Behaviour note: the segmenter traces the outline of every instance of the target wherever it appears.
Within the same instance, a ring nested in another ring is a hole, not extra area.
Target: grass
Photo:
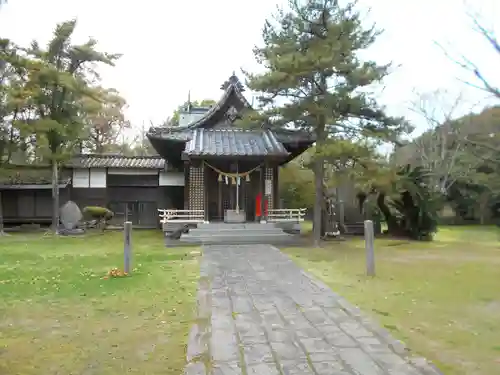
[[[161,232],[133,232],[133,274],[123,278],[103,278],[112,267],[123,267],[123,241],[121,231],[75,238],[59,238],[17,234],[10,237],[0,238],[0,373],[24,375],[39,374],[92,374],[101,375],[125,373],[132,374],[181,374],[185,363],[188,330],[194,317],[198,272],[198,262],[192,248],[175,249],[165,248]]]
[[[500,235],[497,227],[443,227],[439,232],[434,242],[414,242],[397,240],[377,239],[375,243],[377,276],[371,279],[364,275],[365,265],[364,242],[360,239],[331,243],[320,249],[293,248],[285,249],[299,265],[326,283],[333,289],[374,317],[396,337],[405,341],[412,350],[434,362],[446,375],[488,375],[500,373]]]

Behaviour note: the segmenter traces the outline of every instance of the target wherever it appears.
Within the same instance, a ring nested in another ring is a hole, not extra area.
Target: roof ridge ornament
[[[234,122],[239,116],[239,111],[233,106],[232,106],[227,110],[226,115],[227,117],[231,123],[235,123]]]
[[[231,86],[237,89],[238,91],[242,92],[246,91],[243,85],[237,76],[236,75],[234,70],[232,74],[221,86],[221,90],[226,90]]]

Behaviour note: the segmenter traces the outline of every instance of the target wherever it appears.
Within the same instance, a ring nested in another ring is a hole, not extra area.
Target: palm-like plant
[[[428,180],[429,173],[422,167],[417,167],[413,168],[408,165],[398,171],[398,194],[397,198],[393,198],[391,204],[398,216],[399,228],[406,233],[412,238],[420,240],[427,239],[432,239],[432,235],[437,231],[437,226],[438,220],[437,213],[441,204],[440,196],[437,195],[429,185]]]

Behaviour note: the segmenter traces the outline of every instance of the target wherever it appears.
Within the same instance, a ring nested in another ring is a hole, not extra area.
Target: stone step
[[[215,236],[221,234],[239,236],[257,236],[263,234],[268,235],[275,234],[279,235],[284,233],[282,228],[277,227],[272,224],[264,224],[242,225],[237,225],[229,224],[231,225],[217,224],[213,225],[209,224],[202,224],[195,228],[190,229],[188,235],[193,236]]]
[[[238,236],[224,235],[201,237],[190,237],[186,235],[181,236],[180,242],[186,243],[201,244],[232,244],[236,245],[241,244],[271,244],[292,243],[296,240],[295,236],[284,233],[280,235],[264,235],[256,237],[257,236]]]
[[[262,230],[275,229],[276,225],[272,223],[204,223],[202,224],[198,224],[197,229],[202,230],[235,230],[239,229],[250,230]]]
[[[188,233],[181,234],[180,242],[185,243],[208,244],[274,244],[291,243],[296,240],[296,236],[287,233],[273,223],[205,223],[199,225],[195,228],[191,228]]]
[[[162,224],[162,230],[165,232],[173,232],[183,227],[185,225],[181,223],[165,223],[167,224]]]
[[[257,235],[253,235],[231,234],[221,234],[223,233],[208,235],[195,235],[185,234],[181,236],[180,240],[191,240],[191,239],[195,240],[215,238],[219,238],[244,239],[248,238],[251,239],[262,238],[275,237],[284,238],[290,236],[294,236],[283,232],[281,233],[261,234]]]
[[[189,234],[194,234],[209,235],[221,233],[237,233],[243,235],[257,235],[261,233],[265,234],[276,233],[283,233],[283,230],[280,228],[270,228],[262,230],[263,229],[204,229],[198,229],[194,228],[189,230]]]
[[[284,233],[283,229],[279,228],[270,228],[262,230],[263,229],[225,229],[205,229],[191,228],[188,233],[194,235],[194,234],[199,235],[216,235],[220,233],[223,234],[233,234],[250,236],[261,234]]]

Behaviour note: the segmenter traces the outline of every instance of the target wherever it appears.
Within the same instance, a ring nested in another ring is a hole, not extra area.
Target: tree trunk
[[[337,186],[336,193],[336,211],[338,212],[339,218],[339,224],[342,229],[346,228],[345,227],[345,208],[343,198],[342,199],[340,198],[339,193],[340,190]]]
[[[314,246],[319,248],[322,235],[322,223],[324,203],[325,199],[324,192],[324,178],[325,172],[323,152],[323,147],[327,137],[326,130],[326,117],[324,113],[320,112],[317,117],[317,121],[315,130],[316,136],[316,142],[314,166],[315,188],[314,218],[313,221],[313,232]],[[317,104],[321,104],[324,100],[327,90],[327,77],[323,74],[319,74],[320,82],[319,87],[315,88],[316,94]],[[323,102],[325,109],[327,106]]]
[[[55,159],[52,162],[52,196],[53,200],[52,217],[52,228],[55,233],[58,234],[59,222],[59,188],[58,167],[58,163]]]
[[[323,159],[317,155],[314,164],[315,190],[314,214],[313,219],[313,232],[314,246],[319,247],[321,239],[322,231],[323,204],[324,198],[324,190],[323,186],[324,174],[324,170]]]
[[[489,198],[489,193],[487,192],[481,194],[479,200],[479,215],[480,225],[484,225],[488,216],[488,211],[487,213]]]
[[[385,197],[386,197],[385,193],[379,193],[377,197],[377,205],[383,215],[388,227],[388,230],[387,228],[389,234],[398,235],[400,231],[399,225],[398,225],[397,221],[390,211],[390,210],[385,201]]]

